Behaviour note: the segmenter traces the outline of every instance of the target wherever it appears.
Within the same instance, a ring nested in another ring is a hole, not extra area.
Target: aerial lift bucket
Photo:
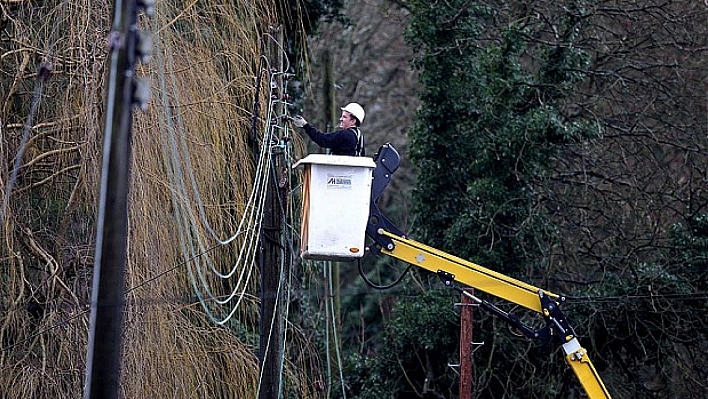
[[[301,241],[300,255],[305,259],[341,261],[350,261],[364,256],[365,236],[371,198],[372,172],[376,165],[371,158],[317,154],[312,154],[296,163],[294,167],[303,166]]]

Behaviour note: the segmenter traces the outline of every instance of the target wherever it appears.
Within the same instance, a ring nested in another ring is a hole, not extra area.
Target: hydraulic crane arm
[[[420,243],[392,233],[382,229],[378,234],[389,239],[393,246],[390,250],[383,247],[380,252],[387,255],[435,273],[442,270],[455,276],[455,280],[495,296],[517,304],[542,314],[539,298],[540,289],[531,285],[473,263]],[[556,294],[544,293],[554,298],[558,298]],[[474,282],[474,286],[470,285],[469,282]]]
[[[370,251],[386,255],[437,274],[447,286],[459,290],[462,294],[470,297],[484,309],[503,319],[527,337],[558,343],[563,347],[566,360],[575,373],[590,399],[610,399],[611,397],[585,350],[580,344],[574,331],[567,321],[560,308],[565,298],[502,274],[407,238],[403,233],[380,212],[377,205],[378,199],[400,163],[400,158],[395,148],[387,144],[380,148],[375,157],[376,166],[373,172],[372,192],[369,217],[366,233],[374,242]],[[544,318],[546,325],[540,329],[534,329],[526,325],[511,313],[508,313],[460,288],[458,282],[521,306],[538,313]]]

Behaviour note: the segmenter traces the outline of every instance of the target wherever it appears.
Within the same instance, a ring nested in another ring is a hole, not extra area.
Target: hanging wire
[[[266,56],[261,54],[262,71],[266,71],[266,94],[270,100],[267,104],[264,117],[264,129],[257,146],[258,152],[251,191],[237,228],[230,236],[222,237],[209,220],[188,146],[183,122],[179,111],[180,103],[176,90],[170,92],[169,87],[175,88],[174,62],[169,51],[165,58],[162,51],[158,51],[158,74],[162,94],[160,98],[166,122],[161,128],[161,138],[163,145],[163,158],[170,185],[174,212],[178,225],[178,238],[190,283],[200,304],[209,319],[223,326],[233,317],[245,295],[250,280],[255,273],[258,238],[264,215],[266,191],[271,180],[276,178],[274,155],[276,149],[284,155],[285,171],[291,170],[294,157],[290,149],[291,133],[288,124],[281,126],[279,122],[284,120],[289,106],[286,95],[274,96],[274,90],[278,88],[277,79],[288,78],[289,62],[284,70],[274,70]],[[295,211],[290,203],[279,201],[279,211],[283,215],[281,219],[281,250],[280,277],[276,293],[278,299],[273,317],[269,322],[267,352],[274,339],[283,346],[278,367],[282,377],[288,342],[289,305],[292,293],[291,287],[294,277],[292,263],[285,260],[295,258],[295,241],[299,239],[294,219]],[[217,266],[213,258],[204,252],[209,240],[219,246],[239,244],[236,262],[227,271]],[[213,278],[228,280],[233,290],[225,295],[219,296],[211,288]],[[337,361],[342,391],[345,396],[343,369],[338,337],[335,332],[334,338],[337,354]],[[282,336],[273,338],[275,323],[281,324]],[[286,186],[284,191],[289,198],[294,192],[292,186]],[[261,368],[257,390],[260,392],[263,377]],[[284,109],[285,115],[276,115],[276,108]],[[282,394],[283,386],[281,376],[278,390]],[[276,40],[270,35],[264,35],[264,40]],[[285,49],[278,43],[278,47],[285,55]],[[166,77],[168,72],[172,78],[171,83]]]
[[[290,277],[287,284],[285,278],[286,256],[285,251],[290,247],[284,239],[283,235],[286,230],[288,216],[280,195],[276,195],[278,206],[277,210],[281,215],[281,233],[280,242],[284,244],[280,246],[280,259],[278,284],[275,295],[276,299],[267,335],[267,343],[263,353],[268,353],[273,339],[274,324],[277,323],[282,334],[276,337],[278,345],[282,347],[278,361],[278,396],[282,395],[283,389],[283,377],[287,339],[287,324],[289,315]],[[280,136],[275,132],[281,129],[277,122],[283,119],[278,115],[274,115],[274,107],[279,103],[273,92],[278,86],[276,79],[281,72],[276,71],[269,74],[269,103],[266,116],[267,126],[266,130],[269,134],[271,147],[268,152],[271,156],[273,151],[277,147],[283,150],[287,165],[289,149],[287,145],[281,145],[281,141],[276,139]],[[269,171],[274,182],[278,180],[275,160],[271,157]],[[262,386],[264,372],[266,368],[262,365],[257,388],[256,396],[259,397]],[[283,291],[287,293],[288,300],[284,303],[285,310],[281,316],[279,310],[282,306]],[[267,34],[263,37],[277,42],[271,35]],[[292,264],[287,264],[290,273],[292,273]],[[265,64],[269,64],[267,58],[263,57]],[[287,135],[287,126],[283,129]],[[263,361],[267,361],[265,355]],[[279,46],[283,53],[284,49]],[[273,70],[268,68],[269,72]]]
[[[357,258],[357,264],[359,273],[361,277],[366,284],[372,288],[379,290],[385,290],[390,289],[398,285],[407,274],[410,269],[413,265],[409,264],[406,268],[399,276],[398,278],[391,283],[386,285],[378,285],[371,281],[366,275],[363,270],[361,260]]]
[[[252,189],[237,229],[235,233],[228,237],[219,237],[206,215],[205,208],[194,171],[184,132],[184,124],[178,111],[174,117],[171,109],[179,109],[179,99],[176,93],[161,96],[166,123],[161,129],[161,139],[163,143],[164,159],[172,194],[174,211],[180,226],[178,233],[184,259],[191,258],[196,253],[203,253],[207,245],[201,231],[202,226],[211,238],[221,245],[228,245],[239,239],[238,257],[230,270],[223,273],[210,256],[201,257],[188,264],[188,273],[191,284],[200,302],[210,319],[218,324],[225,324],[235,313],[242,300],[249,282],[254,273],[258,244],[258,237],[263,217],[266,191],[271,178],[274,146],[282,148],[277,139],[276,131],[283,130],[286,138],[289,134],[287,126],[283,128],[277,125],[281,115],[274,115],[274,107],[280,100],[273,101],[274,79],[285,71],[273,71],[267,58],[261,54],[263,69],[269,72],[269,84],[267,88],[267,95],[271,100],[268,104],[265,117],[265,128],[258,147],[259,151]],[[164,65],[171,66],[172,87],[175,87],[174,62],[169,51],[167,62],[163,60],[163,51],[157,51],[159,69],[158,73],[162,93],[169,93]],[[208,274],[220,279],[233,280],[237,272],[239,276],[229,283],[234,287],[229,294],[220,296],[213,292]],[[219,306],[232,305],[225,315],[219,316],[210,308],[214,305]],[[189,204],[196,203],[196,212]],[[266,35],[267,39],[273,40],[272,36]]]
[[[332,281],[332,271],[331,262],[327,262],[326,273],[326,279],[330,294],[327,299],[329,303],[328,307],[330,311],[327,317],[331,317],[332,329],[332,335],[333,341],[337,364],[337,370],[339,374],[339,380],[342,391],[342,397],[346,399],[346,394],[343,375],[343,367],[341,355],[341,351],[339,341],[336,322],[337,322],[336,311],[334,305],[334,297],[332,294],[333,290]],[[328,386],[331,386],[331,370],[328,368],[330,376],[329,377],[329,382]],[[328,348],[327,353],[328,358],[330,352]],[[329,345],[329,338],[327,341]],[[329,365],[329,358],[328,363]]]

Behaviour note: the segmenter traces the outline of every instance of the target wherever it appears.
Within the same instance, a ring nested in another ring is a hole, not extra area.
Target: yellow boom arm
[[[542,314],[541,305],[539,299],[539,293],[540,289],[534,286],[438,250],[415,241],[404,238],[383,230],[379,233],[393,240],[394,246],[392,250],[382,249],[381,252],[385,254],[435,273],[439,270],[443,270],[454,275],[456,280],[471,287],[522,306]],[[547,295],[558,299],[557,295],[546,293]]]
[[[409,239],[382,230],[378,233],[389,238],[393,243],[393,249],[381,248],[381,253],[435,273],[443,271],[453,275],[455,280],[467,286],[474,288],[537,312],[553,323],[561,323],[555,327],[566,334],[559,338],[564,342],[562,346],[566,354],[566,360],[575,373],[590,399],[611,399],[610,395],[587,354],[570,327],[563,327],[564,320],[558,320],[560,296],[544,291],[539,288],[486,268]],[[542,303],[542,298],[548,298],[546,304]],[[548,309],[550,303],[552,309]]]
[[[545,319],[547,326],[540,330],[534,330],[521,322],[513,315],[505,312],[488,302],[473,296],[467,291],[459,289],[462,294],[470,297],[482,307],[505,320],[530,338],[550,338],[562,345],[566,360],[578,378],[582,386],[590,399],[611,399],[610,395],[592,363],[560,309],[561,304],[565,298],[534,286],[409,239],[381,213],[376,204],[381,193],[389,182],[393,173],[398,167],[400,159],[395,149],[388,144],[381,147],[375,157],[376,165],[373,175],[369,220],[366,230],[367,235],[375,241],[371,251],[381,253],[438,274],[447,285],[457,289],[453,282],[459,282],[465,285],[524,307],[538,313]]]

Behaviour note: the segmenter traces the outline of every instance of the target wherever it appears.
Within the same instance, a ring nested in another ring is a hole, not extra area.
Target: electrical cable
[[[234,315],[242,299],[255,267],[255,258],[258,242],[256,238],[261,226],[264,208],[265,193],[269,180],[269,172],[273,174],[273,169],[265,166],[272,164],[272,151],[276,142],[275,130],[280,128],[276,123],[281,118],[274,118],[273,105],[279,101],[271,101],[268,105],[265,119],[265,133],[262,138],[253,188],[249,197],[249,202],[236,234],[226,239],[219,238],[206,217],[202,200],[198,190],[185,140],[182,134],[177,141],[174,134],[175,128],[170,126],[172,118],[168,118],[169,145],[164,148],[171,148],[171,155],[164,158],[173,160],[166,170],[172,171],[173,202],[177,216],[183,227],[180,231],[180,240],[184,255],[196,252],[195,246],[202,250],[204,246],[196,221],[198,219],[213,238],[223,245],[229,244],[240,234],[246,233],[242,239],[238,259],[229,273],[221,273],[214,265],[209,257],[197,260],[194,265],[188,263],[188,272],[192,286],[202,306],[212,321],[223,325]],[[222,299],[214,295],[200,265],[202,262],[208,265],[213,275],[223,279],[231,278],[240,264],[247,263],[246,267],[242,268],[238,279],[231,294]],[[217,317],[207,304],[225,305],[232,302],[238,294],[238,299],[226,316]],[[273,89],[278,87],[274,83],[274,77],[285,72],[276,71],[270,74],[269,97],[273,99]],[[198,217],[186,205],[186,200],[192,197],[198,208]],[[188,180],[191,184],[191,192],[182,183]],[[268,59],[262,56],[263,65],[269,66]],[[184,168],[178,159],[185,159]],[[285,131],[286,139],[289,132],[286,125]],[[178,115],[178,124],[181,125],[181,119]],[[180,146],[174,145],[179,140]],[[238,287],[243,287],[239,294]],[[179,158],[176,154],[182,154]]]
[[[197,186],[196,179],[186,143],[185,135],[176,135],[177,130],[184,132],[181,116],[177,113],[177,127],[174,126],[171,111],[173,105],[163,97],[166,126],[163,130],[163,148],[171,150],[165,153],[166,171],[171,182],[174,210],[181,225],[179,233],[184,258],[201,251],[205,248],[196,220],[199,219],[207,231],[222,245],[226,245],[241,237],[242,243],[239,248],[239,255],[232,269],[227,273],[220,272],[209,257],[199,259],[195,265],[188,265],[188,273],[194,289],[202,305],[212,319],[219,324],[225,323],[234,314],[244,295],[255,266],[254,259],[258,244],[257,237],[263,213],[264,194],[267,187],[269,175],[267,170],[271,157],[271,152],[268,144],[271,140],[270,134],[264,134],[260,149],[253,188],[236,233],[230,237],[223,239],[218,237],[205,215],[203,202]],[[220,299],[212,291],[206,277],[202,271],[201,263],[206,263],[213,274],[222,279],[230,279],[239,269],[239,265],[246,266],[240,268],[240,274],[230,294],[224,299]],[[216,317],[207,305],[207,300],[202,293],[206,293],[210,301],[219,305],[225,305],[238,296],[236,303],[225,317]],[[171,55],[168,63],[158,61],[160,82],[163,93],[167,93],[164,65],[174,65]],[[193,213],[185,202],[192,197],[197,205],[199,217]],[[179,109],[179,98],[173,93],[174,108]],[[270,118],[266,118],[266,131],[271,133]],[[190,182],[191,190],[187,190],[186,180]],[[272,106],[267,112],[272,115]],[[172,73],[173,83],[174,88],[174,73]],[[163,52],[158,52],[160,58]],[[184,165],[179,159],[184,159]]]
[[[26,338],[0,349],[0,352],[4,352],[10,350],[52,330],[61,327],[90,312],[90,307],[85,305],[87,308],[73,315],[66,319],[47,327],[32,334]],[[181,262],[166,270],[136,285],[125,290],[124,295],[155,281],[162,277],[187,265],[190,260],[186,262]],[[207,252],[215,249],[219,246],[216,245],[206,250]],[[203,253],[196,256],[199,256],[205,255]]]
[[[614,302],[620,300],[628,300],[637,301],[649,299],[655,299],[671,301],[696,300],[708,300],[708,292],[701,292],[690,294],[678,294],[674,295],[670,294],[622,296],[592,297],[565,297],[569,300],[565,305],[571,305],[578,302],[595,303]],[[81,316],[89,313],[89,309],[85,309],[74,315],[68,318],[34,333],[28,337],[5,347],[0,348],[0,352],[4,352],[10,350],[43,334],[52,330],[63,326],[67,324]],[[191,259],[187,262],[179,262],[174,266],[132,287],[126,289],[125,294],[129,293],[159,279],[160,278],[187,265],[189,261],[195,260]],[[219,247],[219,245],[215,245],[206,251],[211,251]],[[173,301],[164,301],[163,304],[171,304],[176,303]],[[289,298],[293,290],[288,290],[287,294]],[[2,310],[11,310],[12,308],[3,307]],[[196,254],[197,257],[205,254]],[[288,298],[287,304],[289,304],[290,300]]]
[[[670,301],[684,301],[703,300],[708,299],[708,292],[699,292],[695,293],[675,294],[650,294],[636,295],[614,296],[599,296],[595,297],[585,296],[566,296],[567,302],[584,303],[593,303],[614,302],[631,300],[632,301],[639,300],[654,299]]]
[[[278,207],[277,210],[280,214],[281,228],[280,242],[284,245],[279,245],[280,251],[280,261],[278,285],[276,289],[274,307],[268,330],[266,345],[262,353],[264,365],[267,360],[269,351],[273,340],[273,331],[275,323],[278,322],[280,334],[277,338],[277,343],[283,350],[279,352],[278,365],[278,396],[282,395],[283,387],[283,377],[285,360],[287,328],[287,321],[289,309],[289,300],[285,302],[285,311],[282,317],[278,317],[284,290],[289,298],[290,290],[285,288],[290,286],[285,281],[285,251],[288,247],[283,240],[287,223],[287,214],[280,195],[276,195]],[[271,139],[261,145],[264,149],[270,142],[277,146],[278,141],[273,139],[277,137],[274,131],[278,128],[277,124],[278,119],[273,117],[273,101],[271,101],[268,106],[266,118],[266,131]],[[272,156],[272,148],[268,147],[268,157],[269,167],[268,169],[274,182],[278,180],[275,162]],[[259,397],[262,386],[263,378],[263,374],[266,368],[261,365],[256,395]],[[277,87],[274,83],[274,74],[270,74],[269,98],[273,99],[273,89]],[[292,274],[292,264],[289,269]],[[275,126],[271,122],[276,121]],[[265,36],[272,38],[269,34]],[[265,192],[262,197],[265,198]]]
[[[327,380],[327,392],[326,396],[327,398],[331,397],[332,377],[332,365],[330,343],[330,331],[334,330],[334,317],[330,317],[330,314],[334,314],[332,296],[333,298],[331,282],[332,278],[329,260],[323,263],[323,278],[326,284],[325,313],[325,345]]]
[[[337,323],[336,313],[334,307],[334,300],[332,296],[330,296],[331,305],[330,305],[332,321],[333,328],[332,330],[336,357],[339,375],[339,379],[342,391],[342,398],[346,399],[346,392],[344,383],[343,372],[343,368],[339,338],[337,332],[337,328],[336,321]],[[331,266],[329,270],[331,272]],[[330,285],[331,283],[331,277],[330,279]]]
[[[385,290],[390,289],[394,287],[399,284],[406,275],[411,268],[413,266],[409,264],[406,268],[396,280],[390,284],[386,285],[377,285],[367,278],[363,270],[361,260],[357,259],[358,270],[360,275],[366,284],[372,288],[379,290]]]

